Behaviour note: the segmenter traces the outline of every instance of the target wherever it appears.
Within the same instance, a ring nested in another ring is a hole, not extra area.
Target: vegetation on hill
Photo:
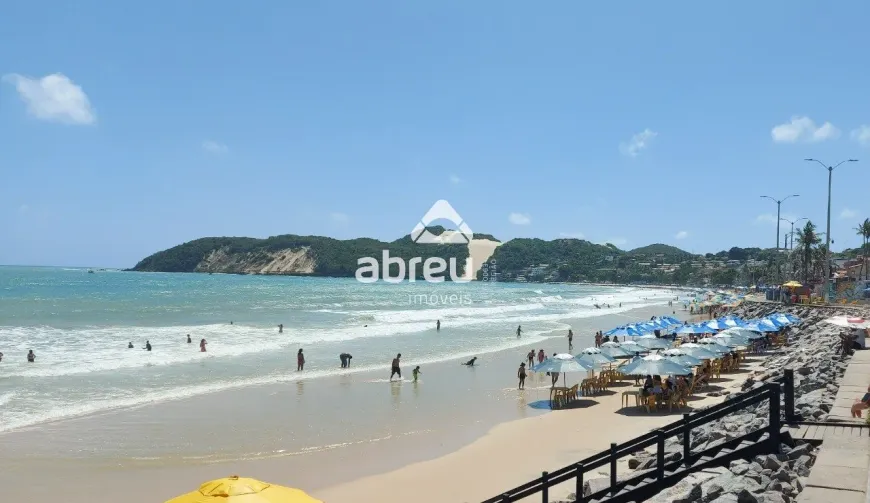
[[[314,276],[353,277],[359,265],[357,260],[363,257],[373,257],[380,262],[384,250],[388,250],[390,257],[398,257],[406,261],[413,257],[421,257],[424,261],[432,256],[445,259],[456,258],[457,274],[464,274],[464,267],[468,254],[468,246],[463,244],[444,244],[438,245],[414,243],[408,235],[389,243],[367,238],[344,240],[315,236],[280,235],[262,239],[240,237],[214,237],[197,239],[154,254],[140,261],[132,270],[136,271],[169,272],[194,272],[199,264],[213,252],[219,251],[232,255],[244,255],[255,261],[259,257],[268,253],[306,248],[315,262]],[[441,226],[428,228],[433,234],[440,235],[444,230]],[[390,269],[392,275],[398,275],[398,265],[392,265]],[[422,277],[422,266],[417,266],[416,277]]]

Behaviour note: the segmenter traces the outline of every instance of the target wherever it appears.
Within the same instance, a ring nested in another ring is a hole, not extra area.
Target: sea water
[[[635,288],[566,284],[529,284],[488,282],[444,283],[363,284],[351,279],[229,275],[145,273],[64,268],[0,267],[0,401],[0,432],[112,410],[188,398],[228,389],[325,377],[340,373],[339,353],[353,354],[351,372],[388,368],[397,352],[416,365],[461,358],[532,344],[555,331],[567,331],[565,320],[600,316],[667,301],[674,292]],[[306,361],[304,372],[296,372],[296,353],[303,348]],[[30,348],[37,355],[35,364],[25,361]],[[441,321],[443,338],[436,335],[436,319]],[[207,352],[199,352],[199,340],[207,340]],[[519,324],[523,330],[521,339],[514,336]],[[147,340],[153,347],[150,353],[143,349]],[[609,309],[597,309],[595,305],[611,304]]]

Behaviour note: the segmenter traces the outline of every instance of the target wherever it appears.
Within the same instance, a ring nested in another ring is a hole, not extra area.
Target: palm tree
[[[861,279],[863,274],[866,280],[870,275],[870,271],[867,267],[868,245],[870,242],[870,218],[867,218],[855,228],[857,234],[862,236],[863,242],[861,250],[862,250],[862,260],[861,269],[857,279]]]
[[[813,257],[813,248],[821,243],[821,239],[816,232],[816,227],[811,221],[807,221],[804,227],[795,231],[797,234],[797,243],[798,247],[801,251],[802,258],[803,278],[805,284],[807,284],[809,279],[809,272]]]

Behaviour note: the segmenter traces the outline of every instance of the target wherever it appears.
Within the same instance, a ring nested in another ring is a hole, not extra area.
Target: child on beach
[[[413,370],[412,372],[413,376],[413,382],[415,382],[415,384],[418,380],[418,377],[421,373],[420,366],[416,366]]]
[[[525,363],[521,363],[518,370],[517,376],[519,381],[518,388],[519,389],[524,389],[524,384],[526,376],[526,370]]]

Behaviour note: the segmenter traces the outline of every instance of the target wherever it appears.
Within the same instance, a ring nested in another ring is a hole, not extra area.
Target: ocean
[[[114,410],[181,400],[229,389],[288,382],[389,368],[392,357],[401,352],[409,375],[410,366],[464,358],[536,343],[554,333],[564,334],[569,327],[565,320],[583,319],[666,302],[674,292],[638,288],[583,285],[496,283],[492,282],[446,283],[361,284],[353,279],[153,273],[38,267],[0,267],[0,432]],[[307,363],[304,372],[296,372],[296,351],[303,348]],[[340,369],[339,353],[353,354],[351,369]],[[25,361],[30,348],[37,355],[35,364]],[[208,352],[199,352],[199,340],[205,338]],[[522,339],[514,336],[518,324],[523,326]],[[595,309],[595,303],[612,305],[609,309]],[[151,353],[142,349],[148,340],[153,347]],[[439,334],[434,327],[439,318],[443,327]],[[189,333],[194,343],[185,343]]]

